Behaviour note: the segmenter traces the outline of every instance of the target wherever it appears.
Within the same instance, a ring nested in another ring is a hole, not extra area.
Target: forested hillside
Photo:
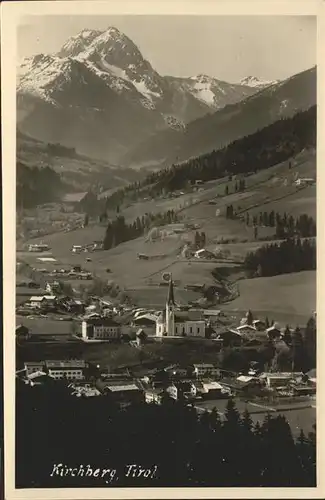
[[[33,207],[36,205],[57,200],[65,189],[65,187],[61,180],[60,175],[48,166],[43,168],[33,167],[29,167],[20,162],[17,162],[16,198],[16,205],[20,207],[27,208]]]
[[[123,189],[119,190],[107,200],[107,207],[114,206],[122,201],[128,194],[135,198],[140,189],[142,194],[147,193],[151,196],[155,196],[165,191],[172,191],[183,188],[189,183],[193,183],[197,180],[207,181],[233,174],[245,174],[265,169],[287,160],[306,148],[315,147],[316,143],[316,105],[308,110],[297,114],[292,118],[282,119],[263,129],[253,134],[238,140],[221,149],[206,154],[148,175],[141,183],[135,183]]]

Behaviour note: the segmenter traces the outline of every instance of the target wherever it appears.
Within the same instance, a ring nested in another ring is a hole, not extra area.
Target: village
[[[307,411],[315,412],[316,396],[316,369],[305,373],[292,370],[285,372],[264,371],[258,362],[251,361],[247,370],[225,370],[218,363],[205,362],[200,351],[204,345],[216,359],[221,350],[228,348],[245,348],[264,345],[279,345],[288,333],[276,323],[269,325],[263,319],[255,318],[250,310],[236,326],[227,321],[225,312],[215,309],[196,309],[176,305],[173,280],[169,275],[165,309],[160,311],[121,305],[117,307],[95,296],[87,307],[82,301],[56,296],[57,289],[52,287],[49,291],[52,295],[32,296],[27,307],[33,315],[46,315],[70,314],[65,319],[70,319],[75,328],[66,336],[34,335],[31,329],[21,324],[16,327],[17,348],[29,344],[37,346],[51,342],[60,344],[63,348],[70,343],[84,344],[85,348],[98,344],[104,350],[106,345],[112,349],[125,345],[139,353],[141,362],[114,368],[84,359],[55,359],[23,360],[17,368],[16,377],[32,387],[47,384],[66,384],[72,397],[106,396],[122,407],[137,402],[161,404],[165,400],[182,401],[195,407],[198,412],[216,410],[222,415],[228,398],[235,398],[240,408],[248,407],[257,418],[270,411],[292,412],[298,415]],[[198,361],[173,363],[163,359],[149,362],[141,361],[141,354],[149,345],[168,343],[172,348],[181,342],[191,346]]]

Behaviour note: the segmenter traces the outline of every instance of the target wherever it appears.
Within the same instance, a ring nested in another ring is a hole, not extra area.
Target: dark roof
[[[175,305],[174,292],[173,283],[172,279],[170,279],[169,284],[168,294],[167,299],[167,303],[170,304]]]
[[[89,324],[91,325],[98,326],[120,326],[119,323],[118,323],[112,319],[107,317],[103,318],[99,317],[96,317],[92,318],[88,318],[83,321],[85,321]]]
[[[147,336],[143,329],[139,328],[136,333],[136,336],[140,338],[147,338]]]
[[[177,387],[176,388],[185,392],[187,392],[191,390],[191,383],[187,382],[177,382],[173,384]]]

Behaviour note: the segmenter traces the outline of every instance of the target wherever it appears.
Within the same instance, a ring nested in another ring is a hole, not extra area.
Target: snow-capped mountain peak
[[[58,53],[50,55],[41,54],[25,59],[17,69],[17,89],[22,120],[20,124],[30,134],[40,135],[44,140],[68,144],[76,142],[81,151],[98,155],[97,145],[103,154],[118,155],[133,142],[140,141],[149,134],[166,127],[181,129],[188,123],[210,112],[239,101],[253,94],[258,90],[245,86],[232,84],[204,74],[188,77],[161,76],[143,56],[136,44],[116,27],[109,27],[105,30],[85,29],[69,38]],[[43,112],[51,113],[54,108],[50,126],[44,127]],[[97,132],[90,140],[88,130],[89,119]],[[110,126],[111,142],[107,142],[106,128]],[[86,140],[79,138],[81,130]],[[110,147],[115,150],[112,154]]]
[[[244,78],[238,82],[242,85],[243,85],[255,88],[264,88],[275,84],[278,83],[278,80],[272,80],[268,81],[268,80],[261,79],[255,76],[248,76]]]
[[[92,43],[92,41],[102,33],[100,30],[84,29],[79,34],[71,36],[65,43],[57,55],[60,57],[74,57],[78,56],[81,52],[85,51],[88,46]]]

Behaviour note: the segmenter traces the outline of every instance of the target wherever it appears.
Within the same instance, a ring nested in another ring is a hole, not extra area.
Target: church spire
[[[167,304],[170,305],[175,305],[174,292],[172,277],[170,274],[169,286],[167,300]]]

